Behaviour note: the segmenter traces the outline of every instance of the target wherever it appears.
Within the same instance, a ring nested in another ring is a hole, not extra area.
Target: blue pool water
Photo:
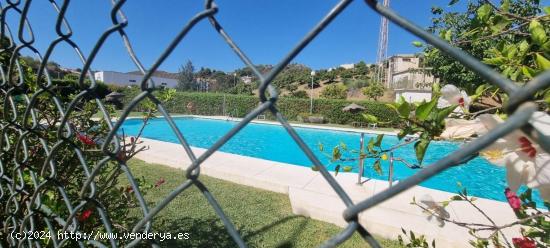
[[[253,123],[248,125],[220,149],[225,152],[293,164],[301,166],[311,167],[311,163],[284,129],[280,125],[260,124]],[[503,191],[506,186],[505,169],[494,165],[481,157],[477,157],[466,164],[451,168],[420,184],[429,188],[455,193],[460,189],[456,182],[467,188],[470,195],[502,201],[506,201]],[[233,127],[238,122],[187,117],[173,119],[190,145],[203,148],[208,148]],[[316,155],[331,171],[337,164],[330,164],[330,159],[319,150],[319,143],[323,144],[325,152],[330,152],[333,147],[343,142],[351,149],[359,149],[360,133],[306,128],[296,128],[297,132]],[[142,137],[170,142],[178,143],[176,136],[164,119],[160,118],[151,120],[144,130]],[[428,165],[444,157],[460,147],[461,143],[453,142],[438,141],[431,143],[425,156],[424,164]],[[130,119],[125,121],[122,127],[127,135],[136,135],[144,122],[139,119]],[[401,180],[415,174],[418,170],[410,169],[400,163],[395,163],[394,180]],[[412,144],[394,151],[394,156],[402,158],[410,162],[416,162],[416,158]],[[365,173],[367,177],[387,180],[388,164],[387,160],[381,163],[385,174],[380,176],[372,170],[372,160],[365,160],[367,168]],[[397,136],[386,135],[382,144],[382,148],[388,148],[398,143]],[[537,192],[533,194],[537,202],[542,202]],[[375,135],[365,134],[366,142]],[[355,165],[354,171],[358,170]]]

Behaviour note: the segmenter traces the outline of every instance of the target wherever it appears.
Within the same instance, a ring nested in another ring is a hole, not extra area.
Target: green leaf
[[[448,29],[450,30],[447,30],[444,36],[444,39],[447,41],[451,41],[452,39],[452,30]]]
[[[502,16],[499,15],[494,17],[493,23],[494,24],[490,25],[490,29],[491,29],[493,34],[496,34],[500,32],[506,28],[511,22],[511,21],[507,19]]]
[[[480,95],[484,93],[487,87],[487,85],[485,84],[481,84],[483,85],[478,86],[475,91],[476,96],[477,95]]]
[[[382,175],[383,173],[382,167],[381,166],[379,158],[378,160],[376,160],[373,166],[373,168],[378,175]]]
[[[522,67],[522,71],[524,76],[530,79],[531,79],[536,75],[536,71],[533,69],[525,65],[523,66]]]
[[[438,97],[434,98],[429,102],[424,102],[416,108],[415,115],[417,119],[421,121],[425,121],[433,110],[436,105],[437,105]]]
[[[367,149],[369,152],[370,153],[377,153],[374,149],[374,145],[375,141],[371,138],[368,143],[367,148]]]
[[[449,106],[441,109],[440,108],[438,112],[436,121],[439,123],[443,122],[445,118],[446,118],[459,106],[457,105],[453,105]]]
[[[441,87],[439,83],[440,82],[437,82],[432,85],[432,92],[434,96],[440,96],[441,94]]]
[[[319,170],[318,166],[312,165],[314,166],[311,166],[312,171],[319,171]]]
[[[478,8],[477,13],[477,18],[482,22],[484,22],[488,20],[491,13],[492,9],[491,5],[487,4],[485,4]]]
[[[397,112],[398,112],[397,108],[394,103],[386,103],[385,106],[396,111]]]
[[[457,3],[458,2],[460,1],[458,0],[452,0],[449,2],[449,6],[451,6]]]
[[[341,166],[338,164],[337,166],[336,164],[335,171],[335,176],[337,176],[339,172]]]
[[[320,151],[322,152],[324,150],[324,146],[323,143],[319,142],[318,145]]]
[[[529,49],[530,45],[526,40],[522,40],[522,42],[520,42],[519,47],[520,52],[523,54]]]
[[[541,45],[542,50],[548,53],[550,53],[550,41],[545,42],[542,46]]]
[[[340,147],[345,151],[347,151],[347,146],[344,142],[340,142]]]
[[[537,53],[536,56],[536,62],[539,69],[544,70],[549,70],[550,68],[550,61],[544,57],[544,56]]]
[[[404,100],[403,96],[400,97],[403,99],[403,102],[399,105],[397,109],[401,117],[408,118],[410,114],[411,110],[410,104]]]
[[[506,58],[502,56],[498,56],[500,57],[488,58],[484,58],[483,61],[486,64],[499,66],[505,64],[506,62]]]
[[[412,44],[416,47],[422,47],[423,45],[423,43],[419,41],[413,41]]]
[[[340,159],[341,158],[341,154],[340,150],[338,146],[336,146],[333,148],[332,155],[332,161],[336,161]]]
[[[543,11],[548,15],[550,15],[550,6],[545,6],[547,7],[543,7]]]
[[[422,164],[423,159],[427,149],[430,142],[430,140],[426,139],[421,139],[415,143],[414,146],[416,154],[417,159],[419,164]]]
[[[542,25],[536,20],[532,20],[529,26],[529,30],[531,35],[531,39],[537,44],[539,45],[543,45],[547,40],[547,36],[545,31]]]
[[[502,3],[502,4],[500,9],[504,12],[509,12],[510,4],[510,0],[504,0]]]
[[[475,94],[470,96],[471,100],[474,101],[483,95],[487,88],[487,86],[486,84],[482,84],[477,87],[475,91]],[[503,75],[507,75],[504,71],[503,74]],[[509,69],[507,67],[507,69],[505,71]]]
[[[518,77],[522,71],[522,69],[521,68],[517,68],[514,72],[510,74],[510,79],[514,81],[516,81]]]
[[[343,169],[344,172],[351,172],[352,170],[352,166],[344,166]]]
[[[376,116],[369,114],[362,114],[362,115],[365,119],[367,122],[372,123],[378,123],[378,118]]]
[[[377,135],[375,143],[374,141],[374,146],[379,147],[381,146],[381,143],[383,139],[384,135],[385,134],[379,134],[380,135]]]
[[[455,195],[451,197],[451,201],[460,201],[464,200],[461,196],[457,195]]]
[[[518,48],[513,44],[509,44],[511,45],[506,45],[502,53],[509,59],[514,59],[518,51]]]
[[[546,101],[549,105],[550,103],[550,91],[547,91],[544,96],[545,103]]]

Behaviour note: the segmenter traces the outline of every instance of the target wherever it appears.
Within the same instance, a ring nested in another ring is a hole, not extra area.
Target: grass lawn
[[[317,247],[325,241],[343,229],[338,226],[293,214],[291,209],[290,202],[287,195],[271,192],[237,184],[201,175],[200,179],[212,193],[237,228],[247,244],[251,247]],[[196,187],[191,187],[184,191],[176,198],[159,214],[154,218],[154,231],[175,233],[180,232],[188,232],[190,236],[189,240],[167,241],[160,244],[165,247],[235,247],[235,243],[230,237],[219,219],[204,197]],[[171,190],[184,181],[184,171],[154,164],[149,164],[137,159],[132,159],[129,164],[135,177],[142,178],[147,182],[153,184],[160,178],[165,178],[165,183],[159,187],[151,189],[145,197],[151,208],[168,194]],[[366,243],[356,234],[351,238],[340,247],[369,247]],[[397,241],[379,239],[383,247],[400,247]],[[136,210],[129,218],[139,218],[140,213]],[[121,185],[126,185],[125,179],[120,181]]]

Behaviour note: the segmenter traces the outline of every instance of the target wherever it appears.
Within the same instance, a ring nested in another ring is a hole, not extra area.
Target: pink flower
[[[155,184],[155,187],[158,187],[165,183],[165,179],[164,178],[160,178]]]
[[[79,140],[83,143],[87,145],[95,145],[95,143],[92,138],[91,139],[88,135],[77,133],[76,135]]]
[[[524,136],[523,136],[519,138],[520,145],[521,147],[521,151],[522,151],[527,154],[530,158],[534,158],[536,155],[536,150],[533,146],[529,139],[528,139]]]
[[[459,106],[464,107],[465,105],[465,101],[463,97],[460,97],[458,100],[458,102]]]
[[[518,248],[536,248],[536,244],[534,240],[533,240],[529,238],[524,237],[520,238],[513,238],[512,241],[515,247]]]
[[[516,130],[500,139],[480,153],[496,165],[501,165],[506,166],[508,186],[513,192],[517,191],[522,184],[533,189],[537,189],[544,200],[550,201],[550,154],[546,152],[535,142],[528,137],[520,130]],[[535,112],[529,121],[529,123],[539,130],[550,130],[550,116],[544,112]],[[485,114],[478,117],[485,127],[480,129],[478,133],[479,136],[483,135],[503,122],[498,116],[494,115]]]
[[[78,216],[78,220],[81,222],[83,222],[87,220],[91,215],[93,213],[92,209],[87,209],[83,211],[81,215]]]
[[[519,198],[516,194],[516,193],[510,190],[510,188],[506,188],[504,194],[505,192],[505,195],[509,204],[514,211],[518,211],[521,207],[521,202]]]
[[[460,108],[455,112],[461,113],[468,112],[469,107],[472,100],[466,93],[464,90],[461,90],[452,84],[448,84],[441,88],[440,93],[441,91],[441,96],[438,100],[437,107],[442,108],[448,107],[454,105],[458,105]]]

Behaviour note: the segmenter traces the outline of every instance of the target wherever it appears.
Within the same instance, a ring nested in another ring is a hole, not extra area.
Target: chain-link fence
[[[108,162],[117,161],[128,180],[142,212],[142,218],[133,226],[132,231],[152,231],[151,220],[182,192],[194,186],[201,191],[223,223],[227,231],[238,246],[247,247],[242,237],[207,188],[199,179],[201,164],[257,116],[265,112],[271,112],[314,165],[347,207],[342,215],[349,225],[337,235],[326,241],[323,246],[334,246],[343,242],[357,231],[371,247],[380,247],[377,241],[358,221],[358,214],[392,197],[477,153],[498,139],[517,129],[521,129],[541,145],[544,150],[550,151],[550,139],[546,130],[540,130],[529,122],[537,107],[532,98],[537,91],[547,88],[550,84],[550,71],[545,72],[521,87],[501,75],[476,59],[400,16],[392,10],[373,0],[365,0],[367,5],[391,21],[456,59],[487,81],[499,87],[511,97],[505,109],[511,117],[488,133],[396,185],[357,203],[353,202],[277,109],[278,92],[270,83],[301,51],[341,13],[348,7],[352,0],[340,0],[272,70],[265,74],[260,73],[255,64],[238,46],[216,18],[218,8],[214,1],[206,0],[203,11],[196,14],[176,35],[150,68],[145,68],[134,51],[129,38],[125,32],[128,21],[122,10],[126,0],[112,1],[111,16],[112,25],[100,37],[87,58],[72,39],[72,32],[65,15],[71,1],[66,0],[59,4],[53,0],[49,1],[57,13],[56,29],[57,36],[49,45],[45,53],[41,54],[34,46],[34,35],[27,17],[29,8],[35,1],[7,0],[1,7],[1,26],[2,48],[0,52],[2,65],[0,86],[3,105],[0,141],[0,194],[2,217],[1,227],[4,233],[33,231],[41,222],[53,236],[60,229],[79,233],[78,214],[86,204],[93,204],[101,220],[98,224],[107,232],[113,231],[108,212],[104,209],[96,190],[97,174]],[[205,152],[197,157],[186,140],[184,132],[176,127],[173,119],[153,93],[155,89],[151,76],[197,23],[207,21],[235,53],[254,73],[260,79],[259,94],[260,104]],[[149,209],[129,168],[117,155],[121,148],[121,141],[117,133],[126,118],[136,105],[147,99],[151,100],[169,124],[192,162],[184,175],[187,179],[154,207]],[[88,99],[95,103],[107,121],[110,116],[101,100],[94,92],[97,86],[90,67],[107,38],[116,35],[121,37],[129,55],[138,70],[145,75],[141,85],[141,93],[126,106],[116,123],[106,122],[109,133],[102,141],[99,163],[93,167],[87,163],[82,151],[82,144],[73,141],[76,132],[70,118],[78,112],[79,100]],[[82,75],[79,79],[80,92],[70,97],[69,104],[62,104],[62,96],[58,94],[46,69],[47,63],[54,50],[62,44],[70,46],[82,62]],[[65,199],[68,211],[59,212],[46,206],[44,188],[52,186],[65,198],[68,185],[57,179],[64,169],[58,166],[61,147],[69,147],[76,155],[85,174],[83,185],[79,185],[79,199]],[[21,92],[30,87],[17,55],[24,49],[32,51],[42,62],[35,76],[35,92],[31,97]],[[36,117],[40,102],[38,98],[46,94],[55,104],[54,114],[61,120],[57,125],[57,132],[44,134],[43,125]],[[25,166],[34,151],[28,147],[33,142],[41,142],[46,159],[41,169]],[[27,238],[20,240],[8,238],[9,246],[36,246],[38,241]],[[91,245],[101,247],[119,245],[112,240],[104,242],[92,241],[79,241],[80,246]],[[7,14],[19,16],[18,30],[10,30],[7,20]],[[49,245],[56,247],[64,245],[64,240],[54,240]],[[125,245],[130,247],[139,244],[141,240],[130,240]],[[30,180],[35,187],[24,187],[24,180]],[[53,137],[56,141],[52,147],[45,140]]]

